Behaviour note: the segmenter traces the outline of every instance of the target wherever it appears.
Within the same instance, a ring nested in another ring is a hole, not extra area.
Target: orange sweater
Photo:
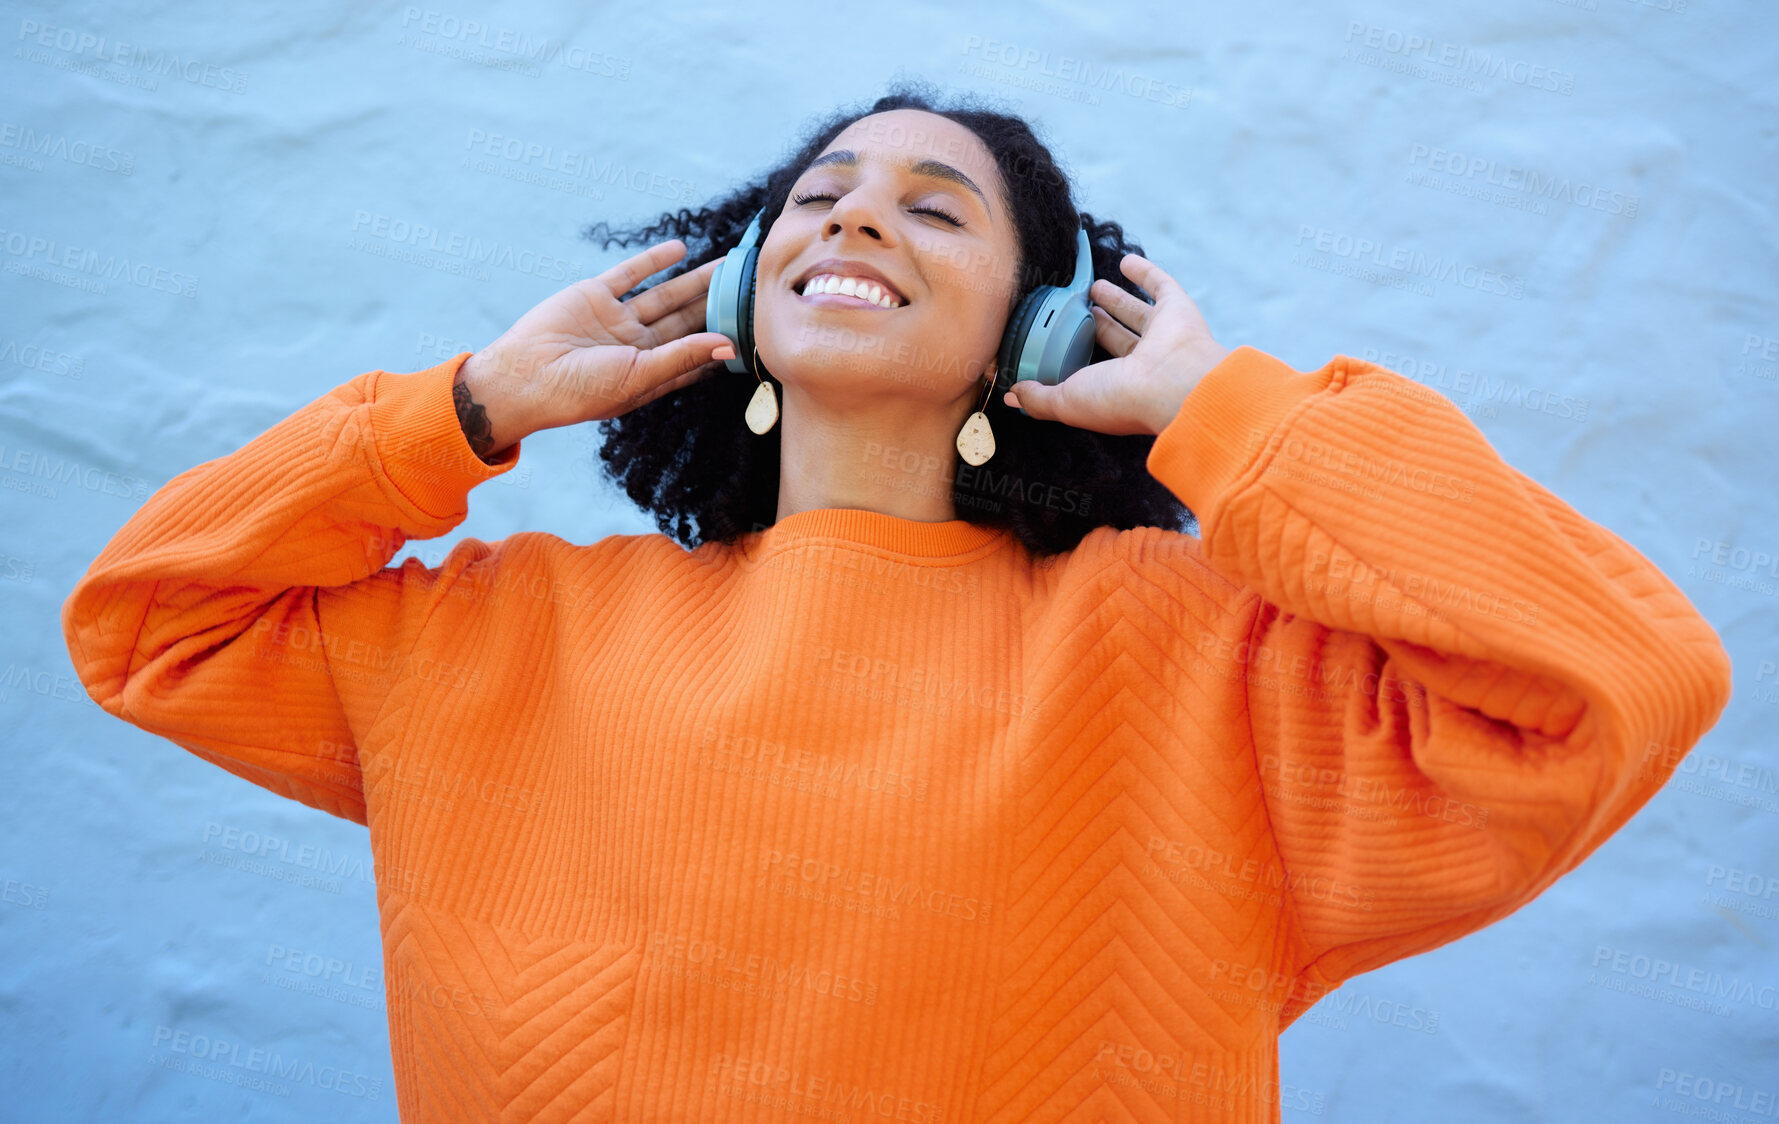
[[[582,546],[542,532],[459,542],[440,566],[385,566],[406,540],[441,536],[462,522],[472,486],[514,468],[520,449],[483,465],[458,430],[450,384],[467,352],[424,372],[359,374],[232,453],[179,474],[143,503],[71,592],[62,619],[75,668],[103,708],[273,792],[367,825],[376,868],[397,1106],[409,1121],[886,1119],[906,1122],[1279,1120],[1278,1032],[1341,980],[1466,935],[1516,910],[1580,862],[1652,797],[1728,702],[1731,666],[1715,632],[1676,587],[1638,552],[1507,464],[1455,405],[1398,374],[1343,355],[1310,374],[1244,346],[1207,375],[1155,443],[1147,468],[1201,516],[1202,534],[1098,528],[1068,554],[1037,564],[1007,532],[847,509],[802,511],[738,542],[686,551],[663,534],[616,535]]]

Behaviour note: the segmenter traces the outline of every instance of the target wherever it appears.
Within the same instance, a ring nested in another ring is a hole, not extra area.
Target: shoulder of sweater
[[[613,534],[588,543],[575,543],[549,532],[526,531],[491,540],[470,536],[453,543],[437,566],[428,566],[419,556],[402,560],[399,582],[365,583],[364,596],[418,596],[423,602],[431,630],[461,626],[465,620],[489,612],[515,612],[535,625],[542,615],[581,610],[664,580],[697,582],[698,559],[662,534]]]
[[[620,563],[630,560],[653,565],[677,557],[690,559],[695,552],[688,552],[671,538],[658,532],[610,534],[584,543],[571,541],[552,532],[522,531],[494,540],[467,537],[454,544],[440,568],[441,572],[451,566],[495,565],[528,569],[563,569],[590,562],[602,564]]]
[[[521,578],[546,577],[554,580],[581,581],[597,573],[608,576],[630,571],[640,574],[658,575],[679,565],[689,570],[726,560],[728,547],[713,543],[691,552],[662,532],[613,534],[585,543],[574,542],[547,531],[522,531],[492,541],[469,536],[455,543],[437,568],[429,571],[435,580],[478,582],[511,582]]]
[[[1142,598],[1185,605],[1194,616],[1203,617],[1238,611],[1258,599],[1255,591],[1218,573],[1206,561],[1202,542],[1197,536],[1166,528],[1143,526],[1124,530],[1103,525],[1089,532],[1074,549],[1049,561],[1060,593],[1072,587],[1102,595],[1118,589],[1136,592]]]

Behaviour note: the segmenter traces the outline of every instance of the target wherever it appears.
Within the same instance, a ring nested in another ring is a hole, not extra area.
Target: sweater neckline
[[[823,540],[838,540],[852,545],[870,547],[924,561],[941,562],[987,551],[1012,537],[1012,529],[982,526],[966,520],[918,521],[867,509],[826,507],[792,513],[766,528],[743,536],[744,554],[751,561],[794,545]]]

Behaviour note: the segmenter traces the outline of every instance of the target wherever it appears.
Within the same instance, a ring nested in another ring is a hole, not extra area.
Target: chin
[[[793,304],[773,309],[770,322],[760,325],[762,353],[769,348],[780,360],[767,364],[780,381],[810,388],[846,388],[856,391],[870,389],[901,397],[920,397],[942,402],[957,394],[962,386],[972,381],[967,363],[941,357],[931,340],[923,340],[918,310],[833,310],[805,305],[796,294],[786,292]],[[974,380],[980,392],[981,378]]]
[[[787,363],[780,363],[786,370],[780,381],[800,388],[845,391],[854,393],[879,391],[905,397],[936,389],[935,379],[924,378],[907,364],[898,364],[877,356],[867,356],[857,351],[818,347],[800,351]]]

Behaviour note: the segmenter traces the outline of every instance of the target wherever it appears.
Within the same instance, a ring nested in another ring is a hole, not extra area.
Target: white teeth
[[[812,278],[804,288],[804,295],[815,295],[823,293],[834,293],[852,296],[872,302],[885,309],[892,309],[900,306],[900,302],[875,282],[839,275],[822,274]]]

